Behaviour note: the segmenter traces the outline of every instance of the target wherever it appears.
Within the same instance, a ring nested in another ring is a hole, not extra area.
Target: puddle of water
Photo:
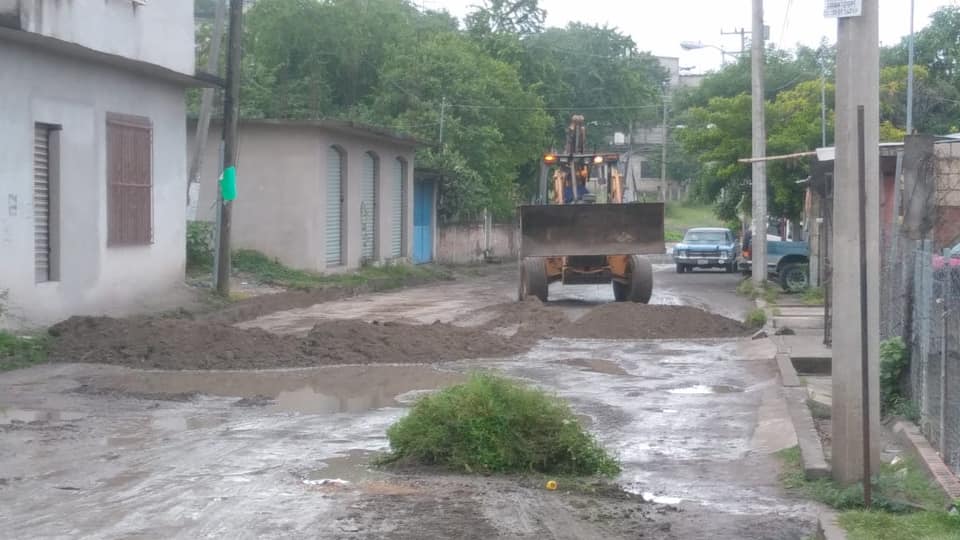
[[[643,492],[641,495],[645,501],[652,502],[656,504],[673,505],[679,504],[683,499],[676,497],[672,497],[659,495],[655,495],[651,492]]]
[[[630,376],[630,373],[625,370],[615,362],[608,360],[593,358],[577,358],[557,361],[557,363],[579,368],[584,371],[611,375]]]
[[[16,422],[21,423],[44,422],[66,422],[78,420],[84,417],[82,414],[64,411],[52,411],[30,410],[7,408],[0,408],[0,425],[8,425]]]
[[[375,365],[371,366],[335,366],[294,370],[182,372],[141,372],[133,371],[97,377],[88,382],[93,388],[124,392],[134,395],[178,395],[188,393],[214,396],[246,398],[250,400],[268,398],[273,402],[265,402],[267,410],[311,414],[356,413],[411,403],[418,396],[417,392],[430,391],[460,382],[466,377],[461,373],[440,370],[424,365]]]
[[[736,393],[744,391],[740,388],[726,385],[715,385],[711,386],[703,385],[695,385],[693,386],[669,389],[668,392],[672,394],[699,395],[706,394],[729,393]]]
[[[345,485],[358,482],[376,475],[376,471],[371,469],[370,462],[375,452],[360,450],[354,450],[342,455],[340,455],[323,460],[320,468],[308,472],[303,480],[306,485]]]

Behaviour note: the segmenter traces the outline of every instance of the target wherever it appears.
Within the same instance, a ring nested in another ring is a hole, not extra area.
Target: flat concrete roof
[[[242,118],[238,121],[241,127],[245,125],[303,128],[315,128],[348,135],[385,140],[397,145],[413,147],[421,143],[418,139],[411,135],[388,128],[346,120],[332,119],[260,119]],[[217,118],[211,122],[219,124],[221,119]],[[196,118],[191,118],[190,122],[196,122]]]
[[[102,52],[70,42],[15,28],[4,27],[0,18],[0,41],[4,40],[19,43],[60,56],[109,66],[188,87],[205,87],[224,86],[222,78],[206,73],[198,73],[190,75],[147,62],[132,59],[122,56]]]

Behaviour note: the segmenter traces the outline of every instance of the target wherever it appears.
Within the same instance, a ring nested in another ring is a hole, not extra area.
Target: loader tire
[[[649,260],[643,257],[633,254],[630,258],[630,265],[631,271],[628,298],[630,302],[648,304],[652,295],[653,285],[653,273],[652,266]]]
[[[520,300],[522,301],[532,296],[545,303],[548,299],[548,286],[545,261],[540,258],[527,258],[523,260],[521,280],[522,279]]]
[[[629,292],[629,286],[625,283],[614,280],[612,283],[613,292],[614,296],[616,302],[622,302],[627,301]]]

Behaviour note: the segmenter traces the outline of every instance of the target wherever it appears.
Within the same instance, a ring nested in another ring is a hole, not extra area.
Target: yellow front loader
[[[549,284],[559,281],[564,284],[611,284],[616,301],[649,302],[653,289],[653,269],[645,255],[664,253],[664,203],[624,202],[624,182],[619,167],[619,154],[584,152],[585,132],[582,116],[574,116],[567,131],[567,143],[563,153],[550,152],[544,156],[542,177],[552,177],[552,194],[542,193],[545,204],[525,205],[519,208],[520,230],[520,275],[519,300],[532,296],[547,302]],[[586,187],[591,184],[596,187],[592,194]]]

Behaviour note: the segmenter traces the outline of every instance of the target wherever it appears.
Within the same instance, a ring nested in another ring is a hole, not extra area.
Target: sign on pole
[[[854,17],[862,15],[862,0],[825,0],[824,17],[829,18],[835,18]]]

